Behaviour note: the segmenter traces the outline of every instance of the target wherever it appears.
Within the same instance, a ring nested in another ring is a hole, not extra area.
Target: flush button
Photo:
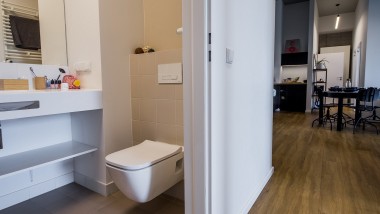
[[[182,63],[173,63],[169,64],[159,64],[158,67],[158,83],[163,84],[161,83],[168,84],[175,84],[182,83]]]

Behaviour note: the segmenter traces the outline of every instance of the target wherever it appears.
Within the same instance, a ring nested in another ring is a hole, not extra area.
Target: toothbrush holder
[[[33,79],[34,83],[34,88],[37,90],[42,90],[46,89],[46,81],[45,77],[36,77]]]

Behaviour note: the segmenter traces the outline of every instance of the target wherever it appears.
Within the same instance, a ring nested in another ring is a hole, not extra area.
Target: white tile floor
[[[137,203],[125,197],[121,192],[117,192],[107,197],[100,195],[77,184],[72,183],[24,202],[0,211],[0,214],[80,214],[88,213],[95,214],[159,214],[179,214],[184,213],[184,202],[162,195],[146,203]]]

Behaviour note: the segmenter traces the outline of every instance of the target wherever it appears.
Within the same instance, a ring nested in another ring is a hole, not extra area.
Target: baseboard
[[[36,184],[9,194],[0,197],[0,210],[4,209],[17,204],[35,197],[53,190],[73,182],[74,181],[74,177],[73,173],[67,173],[69,174],[62,175],[58,177]]]
[[[118,191],[118,189],[114,183],[115,182],[105,183],[95,180],[94,179],[84,175],[77,172],[74,172],[74,182],[85,187],[104,196],[107,196],[117,191]]]
[[[255,190],[253,195],[251,197],[246,206],[241,213],[248,213],[252,207],[262,191],[267,183],[268,183],[269,179],[270,179],[274,172],[274,167],[271,167],[270,171],[268,172],[263,181],[262,180],[260,187]]]

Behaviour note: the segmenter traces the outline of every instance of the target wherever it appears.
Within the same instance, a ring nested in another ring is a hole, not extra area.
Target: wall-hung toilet
[[[113,153],[106,156],[106,166],[109,173],[118,188],[122,192],[129,198],[135,201],[143,203],[151,200],[171,187],[183,179],[184,174],[183,169],[183,147],[181,146],[146,140],[140,144]]]

